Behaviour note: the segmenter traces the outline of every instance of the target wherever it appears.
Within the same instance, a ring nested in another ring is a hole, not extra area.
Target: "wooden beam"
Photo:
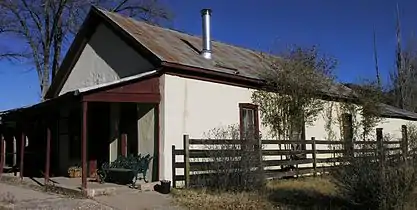
[[[44,176],[45,178],[45,187],[46,189],[49,182],[50,168],[50,164],[51,142],[51,127],[50,129],[51,123],[48,121],[46,125],[47,125],[47,129],[46,130],[47,134],[46,151],[46,155],[45,172]]]
[[[151,103],[159,103],[161,98],[159,94],[153,93],[128,94],[122,93],[99,92],[98,92],[93,94],[87,95],[83,97],[83,101],[96,102],[132,102]]]
[[[24,164],[24,157],[26,141],[26,137],[23,129],[22,127],[21,134],[21,143],[20,147],[21,145],[20,152],[20,176],[21,180],[23,180]]]
[[[0,133],[0,142],[1,140],[0,145],[0,176],[1,176],[3,172],[3,168],[5,164],[5,144],[4,140],[3,135],[4,134]]]
[[[14,134],[12,140],[11,138],[12,142],[13,152],[12,167],[16,167],[17,165],[17,140],[15,135]],[[16,170],[12,170],[14,171],[14,176],[16,176]]]
[[[316,152],[316,148],[315,137],[313,137],[311,138],[312,144],[311,143],[312,147],[312,151],[313,167],[313,175],[316,176],[317,176],[317,165]]]
[[[83,101],[82,104],[82,130],[81,128],[82,134],[81,152],[82,168],[82,188],[84,191],[87,187],[87,119],[88,103],[85,101]]]
[[[155,167],[157,171],[156,172],[156,180],[158,180],[160,179],[161,165],[161,160],[160,156],[161,152],[161,138],[160,131],[161,117],[160,112],[161,114],[161,106],[159,102],[156,107],[156,112],[155,119],[157,123],[156,124],[156,145],[154,145],[155,150],[154,154],[156,154],[156,156],[154,160],[156,159],[157,162]]]
[[[189,137],[188,135],[184,135],[183,138],[184,157],[184,169],[185,183],[185,187],[188,188],[190,184],[190,161],[189,144]]]
[[[127,155],[127,134],[123,133],[121,136],[121,152],[122,156],[126,157]]]

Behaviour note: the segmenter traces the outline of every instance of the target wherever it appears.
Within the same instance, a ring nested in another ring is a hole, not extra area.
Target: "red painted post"
[[[26,143],[26,138],[23,130],[22,128],[21,135],[21,140],[20,157],[20,176],[21,180],[23,180],[24,158],[25,147]]]
[[[5,161],[5,156],[6,158],[5,154],[4,143],[4,139],[2,134],[0,134],[0,142],[1,140],[0,147],[0,176],[1,176],[3,172],[3,168]]]
[[[122,156],[126,157],[127,155],[127,134],[122,134],[121,137],[121,152]]]
[[[82,189],[84,189],[84,191],[87,187],[87,119],[88,103],[85,101],[83,101],[82,104],[82,142],[81,146],[82,156]]]
[[[44,173],[45,179],[45,186],[46,188],[49,182],[50,166],[50,157],[51,149],[50,151],[51,139],[51,134],[50,125],[48,121],[47,126],[47,134],[46,151],[46,156],[45,171],[45,175]]]

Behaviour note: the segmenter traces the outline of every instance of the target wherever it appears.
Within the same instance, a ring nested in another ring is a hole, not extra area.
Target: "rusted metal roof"
[[[240,75],[246,77],[258,79],[256,71],[270,68],[262,57],[260,52],[255,51],[230,45],[215,41],[212,41],[212,51],[213,55],[212,59],[208,60],[204,58],[199,54],[202,49],[202,44],[201,37],[191,35],[177,31],[152,25],[126,17],[116,13],[109,12],[104,10],[99,10],[106,16],[122,28],[159,58],[163,61],[173,63],[227,73]]]
[[[390,105],[384,104],[380,104],[381,111],[381,115],[382,117],[393,118],[397,118],[411,120],[417,120],[417,113],[416,113],[402,109]]]
[[[280,59],[272,55],[215,41],[212,41],[212,47],[213,55],[211,60],[204,59],[200,54],[202,42],[200,37],[191,35],[177,31],[152,25],[97,8],[94,8],[120,27],[138,42],[150,51],[162,61],[224,73],[241,76],[254,79],[259,79],[259,72],[266,70],[271,69],[272,59]],[[149,74],[154,74],[155,70],[146,74],[133,76],[120,81],[72,91],[53,99],[30,106],[4,111],[0,111],[0,121],[2,116],[15,112],[34,109],[39,106],[61,98],[75,96],[79,94],[131,80],[140,78]],[[357,96],[353,90],[341,84],[333,84],[326,90],[322,91],[329,96],[339,98],[356,98]],[[381,104],[383,111],[382,115],[385,117],[402,118],[417,120],[417,114],[383,104]],[[72,70],[70,68],[65,70]]]
[[[200,55],[202,48],[202,42],[201,37],[188,34],[174,30],[153,25],[114,13],[105,10],[99,9],[100,12],[117,25],[150,51],[162,61],[219,72],[242,76],[253,79],[259,79],[260,72],[270,69],[275,59],[279,59],[278,57],[268,54],[215,41],[212,41],[212,59],[209,60]],[[352,90],[340,84],[335,84],[330,88],[322,91],[327,95],[334,97],[349,98],[355,97]]]

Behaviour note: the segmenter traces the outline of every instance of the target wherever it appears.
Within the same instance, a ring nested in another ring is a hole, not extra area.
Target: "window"
[[[292,123],[290,131],[290,139],[293,140],[299,141],[300,140],[306,140],[305,127],[305,122],[303,121],[299,123],[295,122],[292,122]],[[293,150],[306,150],[306,144],[304,143],[300,144],[292,144]]]
[[[347,113],[343,113],[342,116],[343,135],[343,139],[346,141],[351,141],[353,138],[353,119],[351,114]]]
[[[294,118],[295,119],[290,119],[291,124],[289,132],[290,138],[290,140],[301,141],[300,143],[291,143],[291,150],[298,151],[305,151],[306,149],[306,144],[302,141],[306,141],[305,126],[304,116],[302,116],[302,117],[298,119]],[[305,159],[307,154],[303,153],[305,154],[300,154],[290,155],[289,158],[293,160]]]
[[[347,113],[343,113],[342,116],[343,136],[344,142],[344,146],[347,151],[347,155],[349,156],[353,154],[354,147],[353,140],[354,142],[353,133],[353,119],[352,115]]]
[[[239,103],[240,124],[240,135],[242,139],[253,139],[258,138],[259,130],[258,109],[257,105],[245,103],[241,103],[240,105]]]

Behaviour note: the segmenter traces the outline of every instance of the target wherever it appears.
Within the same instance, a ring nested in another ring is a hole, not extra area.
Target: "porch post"
[[[13,155],[12,166],[14,169],[17,165],[17,140],[15,135],[11,136],[14,137],[10,140],[12,140],[12,146],[13,148],[12,147]],[[14,171],[14,176],[16,176],[16,170],[12,170]]]
[[[0,142],[1,140],[0,147],[0,156],[1,154],[0,159],[0,176],[1,176],[3,172],[3,168],[5,164],[5,156],[6,158],[5,151],[5,144],[4,140],[3,135],[4,134],[0,133]]]
[[[86,189],[87,187],[87,118],[88,104],[86,101],[82,101],[82,141],[81,145],[82,163],[82,189]]]
[[[122,156],[126,157],[127,155],[127,134],[123,133],[121,136],[121,152]]]
[[[24,156],[26,141],[25,142],[26,138],[23,127],[22,125],[21,132],[21,143],[20,147],[21,145],[20,152],[20,176],[21,180],[23,180],[24,162]]]
[[[47,134],[46,151],[46,155],[45,172],[44,176],[45,180],[45,186],[46,188],[49,182],[50,166],[50,156],[51,150],[50,152],[51,139],[51,135],[50,122],[48,119],[46,126],[47,124],[47,130],[46,128]]]

